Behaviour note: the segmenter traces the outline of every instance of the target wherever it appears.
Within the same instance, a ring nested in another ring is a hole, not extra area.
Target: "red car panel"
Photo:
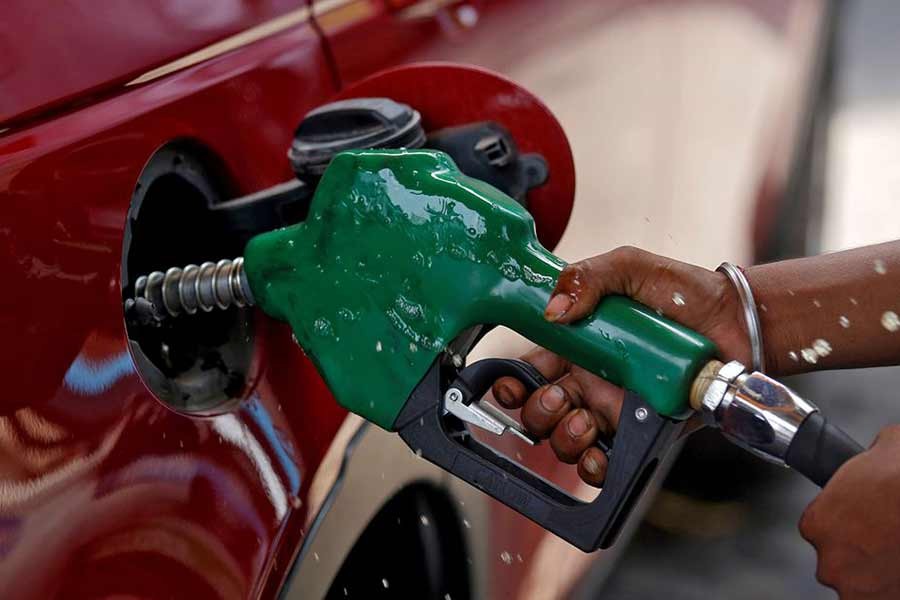
[[[175,2],[152,0],[134,3],[77,0],[53,3],[18,1],[4,3],[0,34],[0,129],[12,120],[34,115],[52,108],[83,106],[153,67],[293,11],[306,10],[304,0],[187,0]]]
[[[1,355],[9,381],[0,400],[0,596],[17,598],[135,596],[147,597],[236,598],[274,595],[302,537],[308,476],[316,467],[344,415],[285,329],[261,317],[257,327],[256,377],[238,411],[214,417],[189,417],[163,406],[146,389],[137,374],[126,343],[119,285],[124,222],[137,177],[153,152],[168,140],[186,138],[199,142],[219,157],[237,193],[253,191],[291,178],[285,152],[299,117],[334,93],[332,77],[313,26],[305,23],[74,112],[0,136],[0,268],[5,280],[0,316],[4,345]],[[105,58],[85,65],[85,71],[110,72]],[[45,96],[59,97],[74,88],[63,84]],[[259,3],[246,2],[245,12],[252,13]],[[14,110],[34,104],[21,99]],[[178,198],[171,198],[176,219]]]

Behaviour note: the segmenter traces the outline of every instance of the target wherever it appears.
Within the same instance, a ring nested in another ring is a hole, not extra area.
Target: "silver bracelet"
[[[765,364],[760,321],[752,291],[744,273],[736,266],[728,262],[723,262],[715,271],[724,273],[735,287],[741,302],[748,332],[752,359],[752,368],[762,374]]]

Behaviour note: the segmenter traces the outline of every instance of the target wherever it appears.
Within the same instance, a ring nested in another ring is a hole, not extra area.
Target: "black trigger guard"
[[[491,358],[480,360],[468,366],[461,371],[451,386],[459,389],[463,394],[463,402],[467,404],[480,399],[491,387],[495,381],[502,377],[512,377],[520,381],[526,387],[526,392],[529,396],[539,388],[551,383],[534,366],[520,359]],[[595,443],[609,458],[614,442],[614,435],[610,435],[600,432]]]
[[[483,491],[577,547],[586,552],[610,546],[645,489],[662,457],[675,441],[685,425],[685,421],[676,421],[660,416],[634,393],[626,392],[615,443],[616,451],[610,459],[604,488],[591,503],[580,501],[550,482],[469,435],[458,435],[465,430],[465,424],[444,412],[443,393],[449,383],[457,378],[456,370],[439,358],[412,392],[393,426],[408,446],[426,459]]]

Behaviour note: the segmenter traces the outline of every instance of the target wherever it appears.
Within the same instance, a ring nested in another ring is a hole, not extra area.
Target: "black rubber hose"
[[[791,443],[786,456],[786,464],[821,487],[825,486],[836,471],[846,462],[863,451],[863,447],[840,429],[828,423],[827,419],[818,412],[814,412],[804,420]]]

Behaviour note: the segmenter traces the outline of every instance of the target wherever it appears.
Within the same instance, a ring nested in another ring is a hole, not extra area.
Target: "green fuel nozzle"
[[[272,317],[289,323],[297,339],[342,406],[399,435],[423,457],[482,490],[585,551],[611,545],[666,452],[683,431],[692,408],[737,443],[766,459],[791,466],[821,485],[862,447],[826,421],[813,406],[777,381],[732,362],[725,365],[713,360],[715,348],[706,338],[625,297],[603,298],[592,315],[572,325],[552,324],[543,312],[565,263],[539,244],[531,215],[510,197],[481,181],[465,176],[445,153],[427,150],[369,150],[344,152],[334,158],[317,187],[306,221],[251,238],[243,257],[156,272],[135,281],[135,298],[126,302],[126,314],[147,321],[254,303]],[[501,324],[627,390],[615,438],[597,441],[610,460],[603,489],[593,502],[583,503],[470,435],[469,424],[499,435],[510,431],[526,442],[534,442],[516,421],[481,398],[499,376],[516,376],[531,392],[547,382],[531,365],[512,359],[485,359],[466,366],[464,357],[486,327]]]

